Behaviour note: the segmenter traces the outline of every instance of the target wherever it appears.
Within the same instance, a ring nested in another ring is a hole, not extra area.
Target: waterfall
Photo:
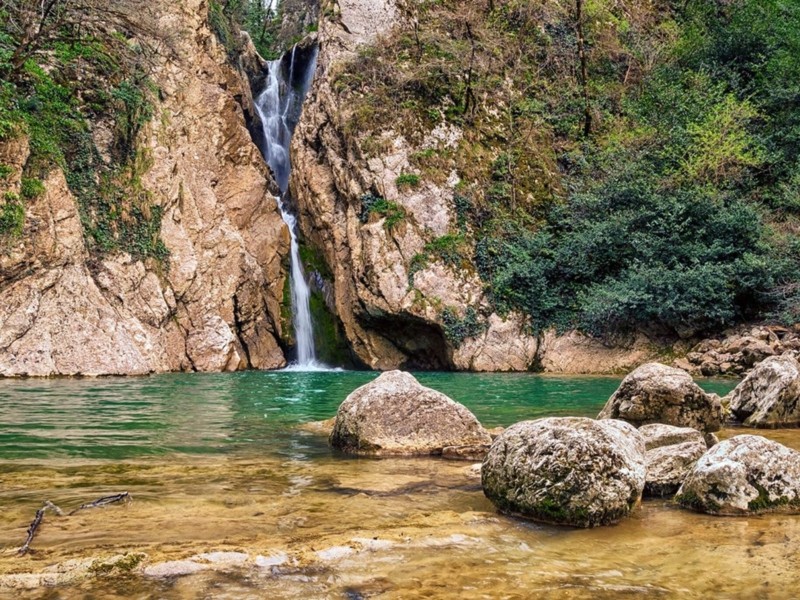
[[[288,77],[283,76],[284,57],[268,63],[268,75],[264,89],[256,99],[255,106],[262,122],[264,137],[264,146],[261,150],[274,175],[281,193],[276,199],[282,217],[290,232],[290,279],[292,315],[297,351],[297,368],[312,368],[320,366],[316,360],[310,304],[310,290],[303,271],[297,236],[297,219],[288,209],[288,186],[291,167],[289,151],[292,134],[300,116],[303,101],[310,85],[316,65],[317,49],[313,49],[310,57],[304,64],[294,65],[298,49],[294,46],[289,57]]]

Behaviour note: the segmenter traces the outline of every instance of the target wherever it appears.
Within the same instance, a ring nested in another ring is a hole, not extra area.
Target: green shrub
[[[456,215],[456,219],[458,230],[465,233],[473,207],[472,201],[467,197],[460,194],[456,193],[453,198]]]
[[[395,181],[398,189],[413,188],[417,188],[420,184],[420,178],[417,174],[412,174],[404,173],[397,177]]]
[[[7,192],[4,196],[4,202],[0,208],[0,236],[4,236],[19,237],[22,233],[24,225],[25,215],[24,207],[18,196],[11,192]]]
[[[32,200],[41,196],[45,193],[46,189],[42,181],[38,179],[23,178],[21,182],[21,196],[27,200]]]
[[[478,336],[486,330],[487,326],[485,322],[480,320],[477,312],[473,307],[468,306],[465,311],[463,317],[460,317],[456,311],[449,307],[444,308],[440,314],[444,332],[446,339],[452,343],[454,347],[458,348],[467,338]]]
[[[455,268],[460,268],[469,262],[467,251],[466,238],[461,234],[447,234],[427,243],[424,247],[424,252],[429,256],[437,258],[446,264]]]
[[[477,250],[478,265],[501,309],[521,308],[532,317],[535,325],[578,326],[597,334],[640,328],[684,333],[717,330],[743,318],[752,317],[759,303],[787,270],[786,262],[773,258],[767,231],[757,210],[734,197],[725,198],[693,188],[667,192],[639,173],[623,174],[584,193],[574,195],[567,204],[552,211],[549,226],[535,233],[520,232],[518,236],[498,241],[483,241]]]
[[[392,229],[406,218],[406,212],[404,208],[396,203],[374,195],[370,193],[361,196],[361,210],[359,214],[360,221],[363,223],[369,222],[371,215],[376,215],[380,218],[384,218],[384,226],[388,229]]]
[[[16,86],[10,82],[6,81],[0,81],[0,140],[7,139],[14,136],[18,133],[23,122],[22,115],[18,105],[19,99],[19,92]]]
[[[135,144],[138,133],[153,116],[153,107],[147,94],[148,90],[143,85],[132,80],[124,80],[111,91],[111,97],[117,101],[115,143],[115,152],[121,162],[130,159],[135,152]]]

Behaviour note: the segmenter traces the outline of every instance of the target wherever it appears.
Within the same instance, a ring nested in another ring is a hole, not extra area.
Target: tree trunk
[[[576,0],[576,27],[578,51],[580,66],[580,76],[584,102],[584,136],[588,137],[592,129],[592,119],[588,83],[588,76],[587,59],[585,49],[585,42],[583,28],[583,0]]]

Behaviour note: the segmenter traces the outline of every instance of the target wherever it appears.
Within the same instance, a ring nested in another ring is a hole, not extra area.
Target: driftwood
[[[103,497],[89,503],[82,504],[77,508],[70,512],[68,516],[70,516],[80,511],[85,509],[101,507],[106,505],[123,501],[131,502],[132,498],[127,491],[121,493]]]
[[[63,515],[63,511],[58,507],[48,500],[43,505],[36,513],[34,518],[27,531],[27,537],[25,542],[18,552],[20,555],[24,555],[30,551],[30,545],[38,529],[42,522],[45,513],[48,509],[53,511],[59,516]]]
[[[24,555],[32,551],[30,545],[42,523],[46,511],[49,510],[60,516],[64,515],[63,511],[57,506],[48,500],[44,502],[43,506],[37,510],[34,518],[27,530],[27,537],[25,542],[22,547],[18,550],[18,555]],[[68,516],[72,515],[81,510],[105,506],[114,503],[123,501],[128,502],[132,501],[131,495],[127,491],[121,493],[103,497],[88,503],[83,504],[66,515]]]

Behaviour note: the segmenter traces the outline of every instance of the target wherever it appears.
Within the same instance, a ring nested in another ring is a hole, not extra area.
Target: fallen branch
[[[43,505],[36,513],[35,517],[27,531],[28,536],[25,542],[18,552],[20,555],[24,555],[30,551],[30,545],[38,529],[42,522],[45,513],[48,509],[53,511],[59,516],[63,515],[63,511],[58,507],[48,500]]]
[[[128,491],[118,494],[102,497],[92,502],[83,504],[69,513],[69,516],[73,515],[81,510],[100,507],[123,501],[128,502],[133,501]]]
[[[55,513],[59,516],[63,516],[64,512],[57,506],[48,500],[44,502],[43,506],[36,512],[34,519],[28,528],[26,541],[18,551],[18,555],[24,555],[31,551],[30,545],[42,523],[46,511],[49,510]],[[123,501],[128,502],[133,501],[128,491],[121,493],[102,497],[92,502],[83,504],[66,515],[68,516],[72,515],[81,510],[105,506],[114,503]]]

